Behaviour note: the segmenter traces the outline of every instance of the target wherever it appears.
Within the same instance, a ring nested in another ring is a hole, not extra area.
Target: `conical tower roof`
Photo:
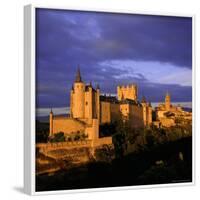
[[[96,89],[100,89],[100,87],[98,83],[96,86]]]
[[[141,102],[142,103],[146,103],[146,99],[145,96],[143,96]]]
[[[166,97],[170,97],[170,94],[168,90],[166,93]]]
[[[152,107],[150,100],[149,102],[149,106]]]
[[[78,66],[76,75],[75,80],[75,82],[82,82],[80,70],[80,67]]]

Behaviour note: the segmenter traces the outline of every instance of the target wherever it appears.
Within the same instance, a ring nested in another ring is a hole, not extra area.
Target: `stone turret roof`
[[[85,86],[85,91],[89,91],[89,88],[92,88],[92,91],[96,92],[94,91],[96,91],[92,86],[91,84]]]

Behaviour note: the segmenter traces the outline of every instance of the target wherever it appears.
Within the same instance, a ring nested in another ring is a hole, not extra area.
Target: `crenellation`
[[[134,84],[130,84],[126,85],[122,85],[117,87],[117,92],[118,100],[127,99],[135,100],[136,101],[138,97],[137,96],[137,86]]]

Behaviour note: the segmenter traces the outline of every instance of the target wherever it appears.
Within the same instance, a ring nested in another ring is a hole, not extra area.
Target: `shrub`
[[[103,145],[102,148],[99,148],[95,150],[95,157],[97,161],[111,162],[114,155],[114,151],[113,148],[108,145]]]
[[[59,132],[59,133],[54,134],[53,138],[50,139],[50,142],[64,142],[65,141],[65,137],[63,132]]]

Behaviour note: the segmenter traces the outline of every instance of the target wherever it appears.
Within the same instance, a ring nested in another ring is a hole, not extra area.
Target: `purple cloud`
[[[191,101],[192,95],[191,86],[185,86],[179,84],[159,83],[155,83],[153,79],[157,77],[152,74],[152,80],[149,80],[147,74],[141,72],[141,70],[132,72],[129,76],[118,78],[123,74],[130,73],[128,64],[122,68],[117,69],[112,67],[103,68],[100,64],[105,62],[118,60],[122,61],[131,60],[135,62],[145,62],[148,67],[148,63],[156,62],[160,62],[160,73],[171,73],[171,71],[166,69],[166,62],[175,68],[191,70],[192,66],[192,19],[189,17],[175,17],[142,15],[120,14],[89,12],[47,9],[37,9],[36,14],[36,49],[37,107],[44,107],[65,106],[69,106],[69,91],[74,80],[77,65],[80,64],[83,78],[86,82],[92,81],[94,83],[99,83],[103,93],[116,93],[116,85],[134,82],[138,84],[141,92],[153,101],[159,101],[162,99],[166,89],[170,91],[174,94],[174,101]],[[155,69],[150,65],[153,73]]]

